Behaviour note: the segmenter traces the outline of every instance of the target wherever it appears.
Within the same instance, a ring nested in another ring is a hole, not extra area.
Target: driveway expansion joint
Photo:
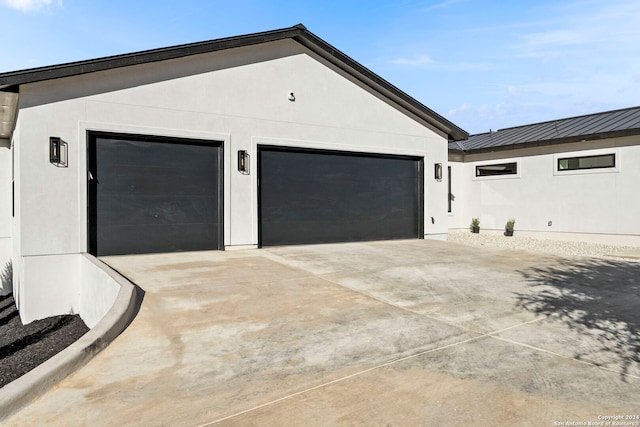
[[[219,419],[214,421],[199,425],[198,427],[207,427],[256,411],[305,394],[317,390],[366,374],[370,372],[423,356],[428,354],[440,351],[479,340],[486,336],[477,336],[436,348],[431,349],[397,359],[389,361],[343,377],[337,378],[331,381],[314,386],[279,398]]]

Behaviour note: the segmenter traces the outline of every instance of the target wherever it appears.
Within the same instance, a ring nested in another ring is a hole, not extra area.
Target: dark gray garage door
[[[259,147],[259,236],[261,246],[415,238],[422,237],[422,217],[423,183],[422,160],[418,158],[318,151],[285,149],[274,147]]]
[[[90,173],[88,190],[89,208],[89,252],[97,256],[108,255],[169,252],[199,250],[222,249],[222,147],[221,143],[192,140],[183,140],[90,133],[89,138],[89,169]]]

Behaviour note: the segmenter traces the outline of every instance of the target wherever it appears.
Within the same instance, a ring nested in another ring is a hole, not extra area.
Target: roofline
[[[193,55],[213,52],[226,49],[245,46],[294,37],[297,27],[231,37],[207,41],[179,45],[105,57],[21,70],[0,74],[0,90],[7,86],[24,84],[85,74],[100,71],[185,57]]]
[[[468,149],[459,141],[454,141],[458,146],[463,148],[452,148],[449,146],[448,150],[450,153],[471,154],[477,154],[493,152],[506,151],[536,147],[572,143],[581,142],[596,141],[606,139],[640,135],[640,129],[631,129],[614,131],[572,136],[568,137],[534,141],[529,141],[515,144],[487,147],[472,149]]]
[[[179,58],[286,39],[292,39],[313,51],[332,63],[351,76],[415,115],[447,135],[450,141],[468,139],[468,133],[382,78],[306,29],[305,25],[299,24],[292,27],[207,41],[149,50],[100,58],[9,72],[0,74],[0,91],[19,85],[85,74],[107,70]]]
[[[546,121],[522,125],[499,129],[495,131],[484,132],[475,134],[469,136],[475,136],[510,130],[533,126],[536,125],[541,125],[562,122],[564,121],[578,119],[586,117],[603,115],[604,114],[615,113],[625,111],[638,109],[638,105],[633,107],[630,107],[600,112],[567,117],[559,119],[548,120]]]
[[[615,138],[640,135],[640,127],[625,129],[602,132],[580,134],[563,137],[524,141],[518,143],[483,147],[479,148],[467,148],[464,141],[450,141],[448,151],[452,153],[456,153],[471,154],[513,150],[534,147],[578,142],[595,141],[610,138]],[[600,116],[604,114],[617,113],[626,111],[637,110],[639,106],[624,108],[575,116],[535,123],[505,128],[494,131],[484,132],[470,135],[470,138],[530,127],[539,125],[556,124],[571,120],[579,119],[587,117]],[[451,147],[452,143],[455,143],[457,147]]]
[[[544,140],[524,142],[516,144],[505,145],[492,147],[486,147],[474,149],[458,150],[449,148],[449,151],[454,152],[461,152],[465,154],[476,154],[492,152],[505,151],[552,145],[571,143],[582,142],[595,141],[612,138],[618,138],[622,137],[640,135],[640,129],[631,129],[574,136]]]
[[[453,148],[449,147],[448,150],[454,152],[463,152],[467,151],[467,150],[463,142],[464,141],[458,140],[454,141],[451,141],[449,145],[454,144],[458,147],[457,148]]]

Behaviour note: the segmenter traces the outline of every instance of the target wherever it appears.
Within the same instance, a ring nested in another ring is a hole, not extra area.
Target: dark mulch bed
[[[23,325],[21,321],[12,294],[0,297],[0,388],[31,370],[69,346],[87,332],[88,328],[78,315],[64,315],[51,317]]]

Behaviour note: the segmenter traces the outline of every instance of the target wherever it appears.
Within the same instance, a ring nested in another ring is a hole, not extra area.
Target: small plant
[[[479,224],[480,226],[480,222],[479,218],[472,218],[471,225],[471,229],[472,233],[479,233],[479,228],[480,230]]]
[[[505,226],[505,235],[508,236],[513,236],[513,232],[515,223],[515,219],[512,218],[508,220]]]

